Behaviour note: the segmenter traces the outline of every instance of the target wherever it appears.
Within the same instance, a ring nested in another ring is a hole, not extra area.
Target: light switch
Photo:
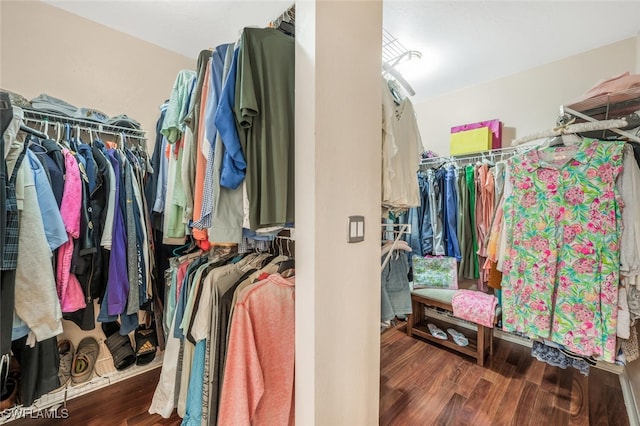
[[[347,239],[348,243],[353,243],[360,242],[364,241],[364,235],[365,231],[364,226],[364,216],[348,216],[348,226],[347,230],[348,232]]]

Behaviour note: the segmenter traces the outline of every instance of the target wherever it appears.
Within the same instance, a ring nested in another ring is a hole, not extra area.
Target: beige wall
[[[296,299],[296,423],[302,425],[378,425],[380,332],[380,156],[381,138],[380,127],[381,105],[380,82],[382,1],[338,1],[310,0],[297,3],[296,18]],[[365,242],[346,243],[348,215],[365,215]]]
[[[567,58],[511,76],[416,103],[415,107],[424,146],[442,155],[448,155],[450,127],[457,125],[498,118],[502,120],[505,126],[515,128],[517,137],[552,128],[559,113],[559,106],[574,100],[599,81],[625,71],[633,72],[636,67],[636,57],[640,44],[635,37]]]
[[[126,114],[138,120],[149,133],[149,140],[155,137],[155,124],[159,115],[159,105],[170,95],[174,79],[180,69],[195,69],[196,58],[189,58],[109,28],[38,1],[11,1],[1,0],[0,87],[17,92],[30,99],[42,93],[60,98],[78,107],[93,107],[109,115]]]
[[[640,73],[640,32],[639,32],[636,38],[636,60],[635,71],[636,73]]]

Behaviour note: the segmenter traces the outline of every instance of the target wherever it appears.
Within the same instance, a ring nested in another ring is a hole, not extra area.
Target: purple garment
[[[109,271],[107,284],[108,302],[107,311],[109,315],[119,315],[124,314],[129,291],[129,284],[127,272],[127,239],[124,224],[124,220],[121,208],[116,208],[115,213],[112,238],[112,246],[109,263]],[[118,204],[120,200],[121,167],[118,158],[118,153],[114,150],[108,150],[108,157],[114,169],[116,186],[116,193],[115,199]]]

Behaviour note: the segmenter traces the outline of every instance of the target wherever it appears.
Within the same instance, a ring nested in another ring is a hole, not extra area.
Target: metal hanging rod
[[[463,154],[451,156],[443,156],[427,158],[421,160],[420,166],[429,166],[438,163],[444,163],[449,162],[453,163],[468,162],[472,162],[485,159],[495,159],[496,155],[502,158],[506,156],[511,156],[523,153],[532,148],[528,146],[516,147],[506,147],[475,153]]]
[[[125,127],[106,124],[84,119],[75,118],[47,112],[37,111],[23,108],[25,120],[38,123],[47,124],[57,123],[64,124],[68,124],[74,126],[79,126],[85,129],[89,129],[96,132],[114,135],[119,135],[123,133],[129,138],[133,138],[146,140],[146,131],[137,129],[133,129]]]
[[[562,107],[561,110],[562,113],[566,113],[583,119],[589,123],[596,125],[596,123],[602,123],[613,122],[617,120],[607,120],[601,122],[589,116],[578,111],[576,111],[568,107]],[[625,127],[627,122],[623,119],[619,121],[621,121],[625,123],[609,129],[615,133],[628,138],[636,142],[640,143],[640,137],[629,132],[624,131],[619,129],[621,127]]]
[[[385,223],[381,223],[382,232],[384,233],[405,234],[411,234],[412,229],[411,228],[411,224],[386,223]]]
[[[142,136],[131,134],[127,134],[123,132],[116,132],[108,130],[96,130],[95,128],[87,127],[83,125],[72,125],[69,123],[64,123],[53,121],[44,120],[25,117],[24,120],[28,122],[35,123],[42,125],[60,125],[69,124],[73,128],[77,128],[79,127],[81,131],[91,132],[95,132],[97,134],[103,134],[120,137],[124,136],[127,139],[133,139],[146,142],[146,136]]]
[[[525,143],[550,137],[583,132],[609,129],[617,133],[622,134],[638,141],[638,138],[633,135],[626,132],[621,133],[618,129],[627,125],[626,120],[621,119],[597,121],[589,117],[590,121],[584,123],[570,124],[566,126],[562,126],[552,129],[536,133],[517,139],[512,142],[515,145],[520,145]],[[577,116],[581,118],[587,117],[582,114],[565,107],[564,112]]]

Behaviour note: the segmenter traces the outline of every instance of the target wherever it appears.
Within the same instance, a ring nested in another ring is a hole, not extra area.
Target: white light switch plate
[[[365,228],[364,223],[364,216],[348,216],[347,237],[347,243],[353,243],[360,242],[364,241]]]

